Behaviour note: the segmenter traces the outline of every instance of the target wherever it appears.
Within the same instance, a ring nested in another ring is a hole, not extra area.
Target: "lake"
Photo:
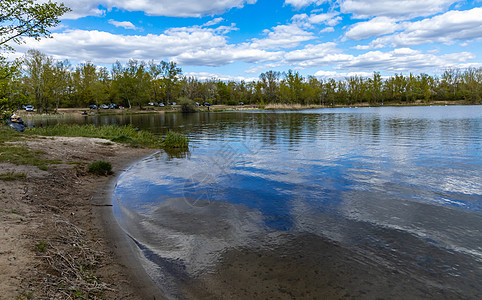
[[[142,263],[147,271],[169,298],[181,299],[244,298],[323,298],[388,298],[392,299],[433,298],[482,299],[482,106],[435,106],[425,107],[338,108],[300,111],[271,111],[121,116],[89,117],[82,121],[100,124],[129,124],[161,134],[169,130],[180,131],[190,137],[190,150],[182,153],[159,152],[136,163],[119,177],[114,193],[114,211],[119,224],[137,244]]]

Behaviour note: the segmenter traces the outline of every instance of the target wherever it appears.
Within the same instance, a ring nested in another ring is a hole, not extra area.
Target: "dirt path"
[[[0,180],[0,255],[0,299],[140,299],[151,298],[156,293],[141,270],[131,268],[134,264],[127,255],[128,249],[119,232],[116,232],[110,206],[110,192],[116,175],[135,161],[153,152],[152,149],[131,148],[100,139],[55,137],[57,138],[34,139],[23,143],[24,147],[45,152],[45,158],[59,160],[58,164],[49,165],[48,170],[43,171],[34,166],[18,166],[4,163],[0,164],[0,173],[26,174],[26,178],[21,178],[11,181]],[[103,159],[112,163],[115,176],[99,177],[87,173],[87,163]]]

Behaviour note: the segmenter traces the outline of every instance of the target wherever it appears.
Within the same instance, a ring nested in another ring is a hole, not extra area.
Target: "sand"
[[[76,297],[111,299],[162,299],[159,291],[138,264],[131,244],[119,228],[112,214],[111,193],[118,175],[127,167],[136,161],[152,153],[152,149],[132,148],[101,139],[56,137],[35,139],[21,143],[28,149],[45,151],[44,158],[58,160],[60,163],[48,165],[48,171],[43,171],[34,166],[19,166],[4,163],[0,164],[0,173],[12,172],[26,174],[26,178],[9,181],[0,180],[0,266],[0,299],[72,299]],[[99,160],[111,161],[115,175],[109,176],[95,176],[87,172],[88,163]]]

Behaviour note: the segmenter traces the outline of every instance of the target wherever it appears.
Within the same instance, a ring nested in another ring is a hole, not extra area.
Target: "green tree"
[[[62,4],[49,2],[45,3],[37,3],[33,0],[2,0],[0,3],[0,48],[13,50],[12,43],[18,44],[23,42],[23,37],[32,37],[36,39],[50,35],[50,30],[60,23],[59,17],[71,10]]]

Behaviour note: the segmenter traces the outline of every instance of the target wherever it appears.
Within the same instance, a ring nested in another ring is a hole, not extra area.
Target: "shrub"
[[[197,106],[194,101],[185,97],[181,97],[179,101],[181,106],[181,111],[184,113],[192,113],[197,112],[198,109]]]
[[[97,161],[95,162],[90,164],[88,168],[88,172],[96,175],[100,175],[105,176],[113,174],[111,162],[101,161]]]

